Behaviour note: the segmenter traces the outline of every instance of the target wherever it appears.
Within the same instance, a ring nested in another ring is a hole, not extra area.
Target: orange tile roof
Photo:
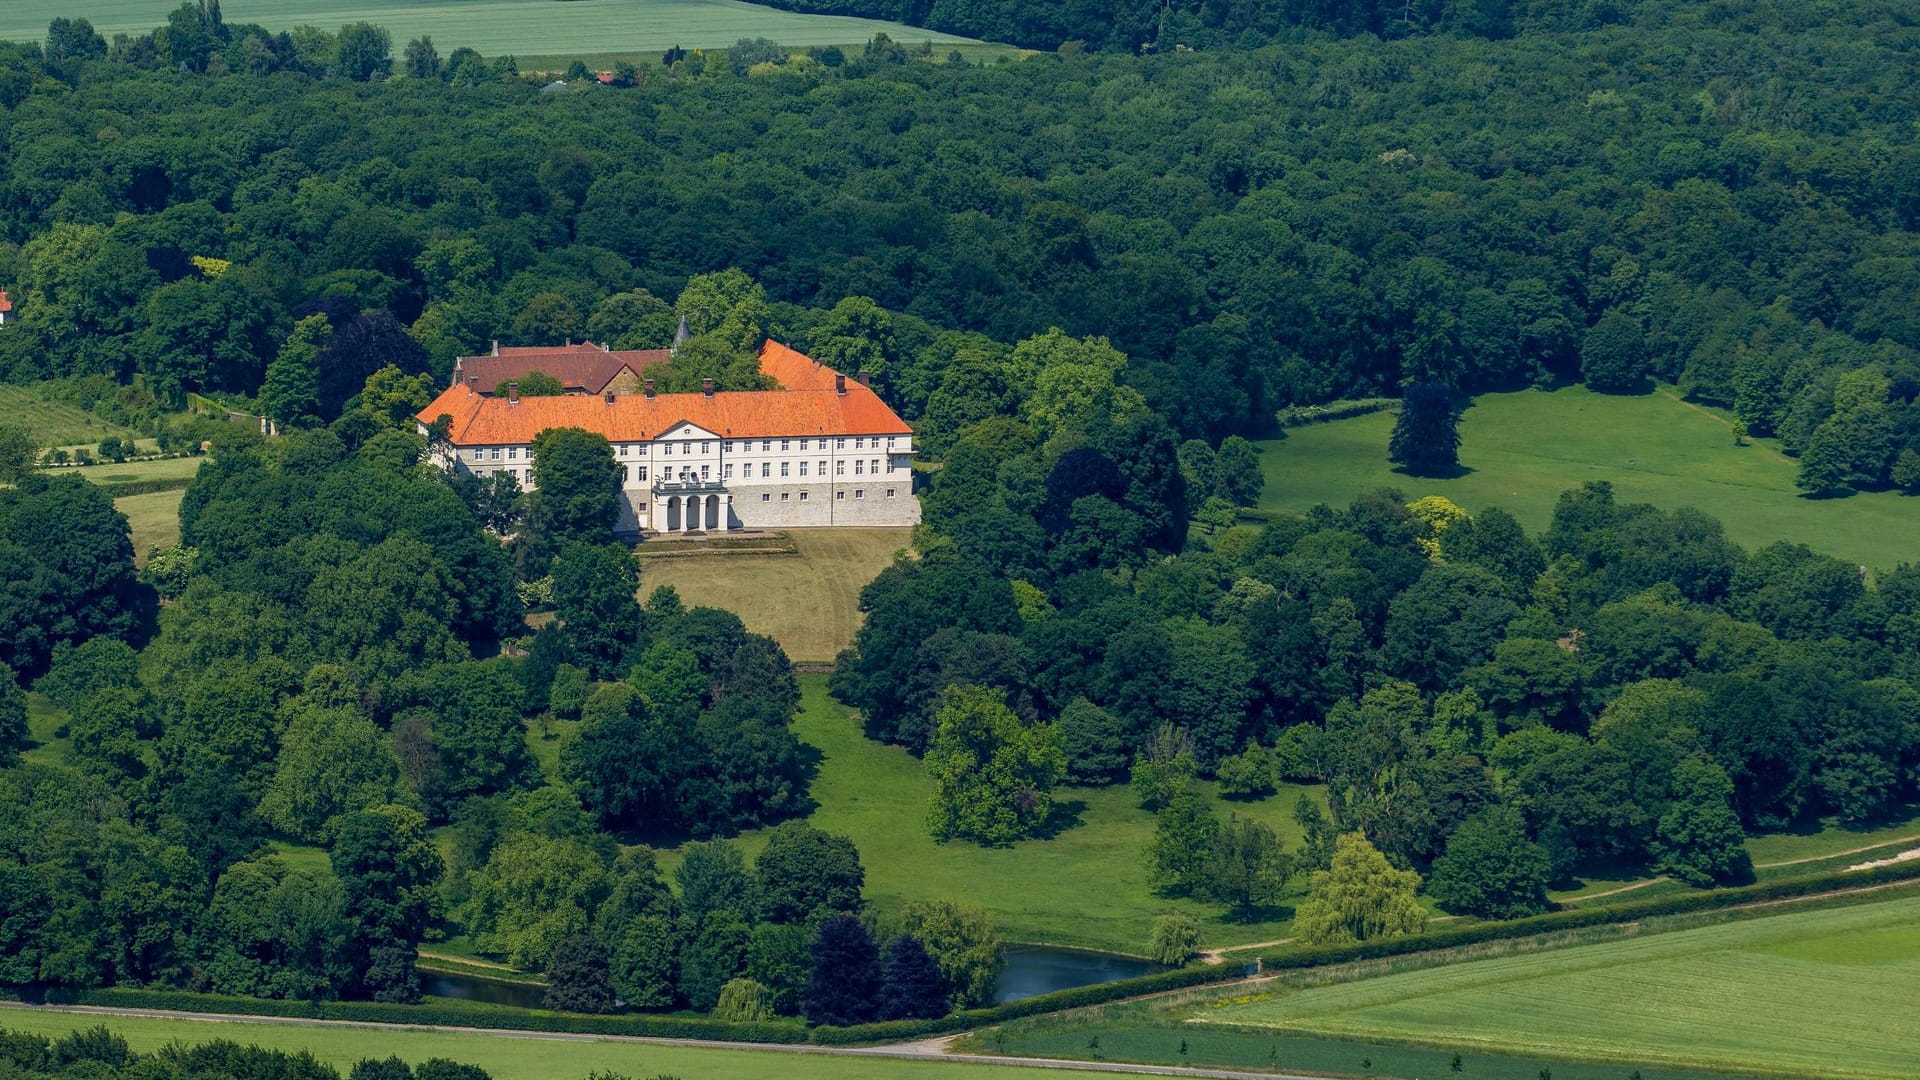
[[[12,312],[12,305],[5,290],[0,290],[0,313]]]
[[[912,429],[868,387],[848,378],[844,395],[834,390],[838,373],[781,344],[769,340],[761,352],[761,369],[781,383],[784,389],[760,391],[720,391],[709,397],[703,394],[615,395],[610,405],[600,394],[521,398],[517,403],[476,393],[465,387],[451,387],[416,415],[421,423],[430,424],[443,415],[451,417],[450,439],[457,446],[527,444],[543,430],[560,427],[582,428],[617,442],[648,441],[682,423],[690,423],[727,438],[820,435],[907,435]]]

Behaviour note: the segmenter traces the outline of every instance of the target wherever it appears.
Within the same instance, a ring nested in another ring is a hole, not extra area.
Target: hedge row
[[[1416,935],[1338,946],[1298,946],[1260,956],[1265,968],[1300,969],[1423,952],[1649,918],[1727,908],[1750,903],[1807,896],[1843,888],[1878,885],[1920,879],[1920,861],[1911,861],[1863,871],[1830,871],[1731,888],[1590,907],[1567,908],[1529,918],[1445,928]]]
[[[1284,407],[1275,413],[1276,423],[1282,428],[1295,427],[1364,415],[1398,407],[1401,403],[1400,398],[1344,399],[1317,405],[1299,405]]]
[[[92,481],[110,497],[115,499],[128,496],[154,493],[185,489],[193,482],[193,477],[171,477],[169,478],[155,478],[126,481]]]
[[[485,1003],[441,1000],[422,1006],[350,1001],[305,1002],[124,988],[49,991],[45,1000],[54,1003],[316,1019],[762,1043],[841,1045],[895,1042],[959,1032],[1030,1016],[1103,1004],[1120,999],[1226,981],[1238,977],[1245,968],[1240,961],[1183,968],[1126,980],[1062,990],[998,1006],[964,1011],[936,1019],[887,1022],[845,1027],[806,1027],[794,1020],[735,1024],[699,1016],[640,1014],[601,1016],[532,1010]],[[1261,956],[1265,968],[1292,970],[1461,947],[1479,943],[1811,895],[1847,888],[1920,880],[1920,860],[1863,871],[1829,871],[1741,887],[1587,908],[1566,909],[1525,919],[1476,924],[1346,946],[1297,947]]]

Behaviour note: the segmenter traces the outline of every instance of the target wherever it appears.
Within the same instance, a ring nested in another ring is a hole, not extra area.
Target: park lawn
[[[115,507],[128,518],[136,563],[143,566],[151,548],[158,546],[178,545],[180,539],[179,509],[184,493],[183,489],[124,496],[114,500]]]
[[[53,766],[65,766],[70,739],[57,736],[56,731],[67,722],[67,714],[43,694],[30,691],[27,695],[27,711],[30,745],[22,753],[23,759],[31,763]]]
[[[108,422],[74,405],[49,399],[36,386],[0,385],[0,422],[22,425],[43,448],[84,446],[91,449],[108,436],[132,438],[138,433]],[[45,30],[44,19],[41,26],[32,36],[37,37]],[[0,31],[0,41],[10,36]],[[0,14],[0,20],[6,20],[6,15]]]
[[[415,1065],[434,1056],[480,1066],[495,1080],[578,1080],[595,1071],[612,1071],[637,1078],[665,1074],[684,1080],[759,1080],[776,1075],[785,1080],[1023,1080],[1030,1077],[1093,1075],[1076,1069],[1068,1072],[955,1062],[923,1062],[808,1053],[697,1048],[548,1035],[521,1037],[489,1032],[335,1026],[295,1026],[239,1019],[220,1022],[173,1018],[117,1017],[0,1007],[0,1028],[54,1037],[104,1023],[125,1038],[135,1052],[152,1052],[174,1041],[193,1043],[228,1040],[292,1052],[305,1051],[344,1074],[359,1060],[397,1055]]]
[[[859,593],[910,543],[910,528],[865,528],[795,529],[789,533],[800,554],[718,554],[671,558],[643,558],[639,587],[642,598],[661,585],[673,585],[685,604],[719,607],[737,613],[750,631],[772,636],[795,661],[830,661],[851,642],[864,617],[858,608]]]
[[[1678,400],[1669,389],[1633,396],[1604,395],[1576,386],[1549,392],[1531,390],[1483,395],[1462,415],[1461,475],[1445,479],[1416,478],[1396,471],[1385,456],[1394,413],[1384,412],[1290,429],[1285,438],[1260,443],[1266,485],[1261,508],[1299,512],[1321,502],[1341,508],[1365,490],[1394,487],[1410,498],[1442,494],[1472,512],[1496,505],[1513,513],[1532,532],[1546,528],[1559,492],[1593,480],[1611,481],[1621,502],[1649,502],[1667,509],[1692,506],[1720,518],[1730,538],[1751,549],[1779,539],[1804,543],[1821,552],[1875,568],[1887,568],[1920,555],[1912,538],[1920,533],[1920,499],[1883,491],[1827,500],[1808,500],[1793,486],[1799,467],[1767,439],[1736,448],[1726,417]]]
[[[1909,807],[1895,820],[1870,830],[1854,830],[1830,823],[1818,832],[1801,834],[1781,833],[1750,838],[1745,845],[1757,868],[1780,868],[1805,865],[1844,855],[1857,855],[1861,861],[1885,857],[1905,847],[1920,846],[1920,807]]]
[[[396,58],[407,40],[430,35],[443,57],[464,45],[490,56],[643,50],[659,53],[676,44],[688,48],[724,48],[743,38],[766,37],[791,47],[862,44],[881,31],[902,42],[967,43],[968,39],[885,21],[794,13],[730,0],[498,0],[225,0],[221,7],[227,24],[257,23],[277,32],[308,24],[333,32],[348,23],[365,20],[382,26],[393,36]],[[91,0],[79,8],[70,0],[9,0],[0,7],[0,40],[39,40],[53,17],[85,14],[109,41],[117,33],[142,34],[162,25],[175,4],[167,0]]]
[[[525,720],[527,745],[548,783],[559,785],[563,783],[560,771],[560,754],[581,725],[581,721],[542,717]]]
[[[1402,1040],[1471,1053],[1479,1049],[1636,1064],[1651,1063],[1799,1076],[1894,1078],[1920,1075],[1920,1014],[1911,1007],[1920,992],[1920,897],[1907,897],[1851,907],[1799,912],[1537,953],[1504,956],[1300,990],[1206,1011],[1197,1020],[1329,1037]]]
[[[913,899],[950,899],[985,907],[1004,940],[1056,944],[1142,954],[1154,919],[1169,909],[1189,910],[1201,919],[1204,944],[1212,946],[1275,940],[1286,936],[1291,906],[1276,909],[1271,920],[1243,925],[1223,920],[1219,906],[1156,897],[1147,881],[1146,851],[1154,830],[1154,815],[1139,808],[1128,786],[1059,789],[1054,796],[1066,825],[1051,839],[1028,840],[1000,850],[964,842],[934,843],[922,823],[930,787],[921,763],[901,748],[866,740],[854,715],[827,694],[824,676],[804,676],[803,709],[793,728],[799,737],[823,756],[810,793],[819,806],[807,820],[819,829],[851,836],[862,856],[868,902],[884,914]],[[1218,809],[1265,821],[1291,850],[1297,850],[1301,838],[1290,812],[1301,789],[1288,787],[1272,798],[1249,804],[1220,802]],[[764,845],[765,830],[743,835],[739,841],[749,860]],[[1282,905],[1292,905],[1304,887],[1297,879]],[[677,852],[665,852],[662,864],[677,865]]]

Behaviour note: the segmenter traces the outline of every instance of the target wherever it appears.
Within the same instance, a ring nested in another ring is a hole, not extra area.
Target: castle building
[[[655,361],[622,360],[594,393],[572,391],[607,372],[606,363],[588,370],[588,352],[619,358],[592,344],[560,350],[498,350],[494,357],[461,358],[453,383],[415,417],[423,433],[443,416],[450,420],[445,464],[471,475],[508,471],[524,488],[533,489],[531,443],[545,429],[572,427],[600,434],[609,440],[622,473],[620,531],[627,533],[722,532],[745,528],[917,525],[921,512],[912,491],[913,430],[860,378],[849,378],[777,342],[767,341],[759,356],[760,368],[780,389],[733,392],[715,389],[710,379],[702,393],[656,393],[643,371]],[[562,396],[520,397],[516,379],[535,369],[554,376],[571,390]],[[556,372],[554,352],[580,355],[581,371]],[[611,384],[622,370],[633,371],[639,392],[623,393]]]

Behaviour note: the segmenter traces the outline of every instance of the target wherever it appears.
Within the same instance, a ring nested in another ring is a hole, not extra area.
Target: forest
[[[556,1008],[684,1010],[838,1024],[936,1015],[986,999],[1000,954],[979,911],[940,900],[873,918],[853,844],[803,824],[811,762],[789,726],[800,698],[789,658],[733,615],[645,589],[630,547],[612,542],[619,474],[605,439],[562,428],[535,445],[536,491],[442,473],[414,420],[458,357],[501,342],[663,345],[682,316],[695,334],[659,377],[747,386],[753,347],[772,335],[842,369],[869,368],[930,459],[914,553],[880,574],[830,685],[876,738],[922,754],[935,787],[924,827],[946,842],[1004,845],[1045,832],[1056,785],[1130,783],[1161,821],[1151,860],[1161,886],[1256,915],[1292,873],[1371,875],[1405,894],[1387,926],[1416,929],[1415,885],[1449,912],[1497,918],[1543,910],[1546,886],[1597,866],[1630,866],[1703,887],[1746,877],[1744,833],[1892,813],[1920,781],[1920,569],[1854,567],[1792,543],[1742,550],[1708,514],[1618,502],[1602,483],[1568,491],[1540,536],[1504,513],[1382,491],[1300,515],[1251,514],[1262,480],[1250,441],[1285,407],[1419,389],[1431,404],[1492,387],[1577,381],[1616,394],[1667,382],[1803,455],[1818,496],[1896,484],[1920,454],[1920,132],[1910,57],[1920,35],[1897,5],[1656,5],[1588,29],[1339,37],[1180,55],[1055,54],[978,68],[894,45],[737,65],[692,53],[578,93],[544,94],[511,63],[409,42],[398,63],[377,27],[278,36],[228,23],[206,2],[183,4],[154,35],[105,43],[81,20],[0,52],[0,271],[18,315],[0,335],[0,373],[160,423],[190,393],[260,409],[283,433],[219,423],[189,433],[209,454],[180,505],[181,542],[137,568],[125,518],[84,478],[8,460],[0,521],[0,984],[16,987],[150,986],[262,997],[420,999],[419,948],[449,939],[547,977]],[[1271,831],[1195,809],[1196,776],[1253,799],[1286,782],[1325,782],[1327,809],[1302,801],[1303,850],[1281,856]],[[1315,942],[1357,935],[1311,893],[1296,921]],[[1156,927],[1168,960],[1194,952],[1193,927]],[[751,863],[726,838],[777,825]],[[647,845],[687,845],[670,871]]]

